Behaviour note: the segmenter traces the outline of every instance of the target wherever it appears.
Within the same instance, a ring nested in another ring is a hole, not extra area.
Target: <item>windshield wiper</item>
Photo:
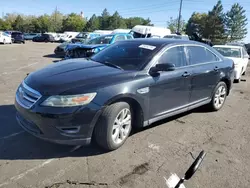
[[[110,66],[118,69],[123,70],[120,66],[114,64],[107,61],[103,62],[102,63],[108,66]]]

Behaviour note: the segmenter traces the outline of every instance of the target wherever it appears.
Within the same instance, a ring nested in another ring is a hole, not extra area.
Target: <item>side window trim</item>
[[[190,59],[188,52],[187,50],[186,54],[187,52],[188,65],[191,66],[195,66],[207,64],[218,62],[222,62],[222,59],[217,56],[216,54],[206,47],[201,45],[194,45],[190,44],[192,45],[185,45],[186,50],[188,46],[189,47],[202,47],[206,50],[213,54],[216,58],[218,60],[214,61],[211,61],[194,64],[191,64]]]

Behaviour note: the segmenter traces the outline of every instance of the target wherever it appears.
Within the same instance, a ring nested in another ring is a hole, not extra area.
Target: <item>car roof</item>
[[[167,45],[174,44],[172,45],[178,44],[176,45],[180,44],[178,45],[185,44],[193,44],[198,45],[207,46],[206,44],[190,40],[176,39],[160,38],[136,38],[132,40],[128,40],[122,41],[120,42],[126,42],[130,41],[129,42],[133,41],[137,42],[150,44],[152,45],[156,44],[154,45]]]
[[[242,47],[243,46],[230,45],[215,45],[212,47],[217,47],[230,48],[236,48],[241,49]]]

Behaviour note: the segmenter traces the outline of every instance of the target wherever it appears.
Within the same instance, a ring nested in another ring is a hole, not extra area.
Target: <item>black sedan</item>
[[[38,36],[37,36],[32,39],[33,42],[55,42],[55,38],[50,34],[43,34]]]
[[[204,44],[191,41],[161,39],[140,39],[128,41],[120,41],[111,45],[89,59],[71,59],[63,61],[59,64],[52,64],[27,76],[17,89],[15,104],[17,111],[17,120],[21,127],[33,135],[42,139],[62,144],[82,145],[90,143],[93,137],[101,147],[110,150],[118,149],[129,136],[132,128],[138,128],[147,126],[159,120],[205,105],[215,111],[221,109],[231,88],[233,79],[233,61],[225,58],[212,48]]]

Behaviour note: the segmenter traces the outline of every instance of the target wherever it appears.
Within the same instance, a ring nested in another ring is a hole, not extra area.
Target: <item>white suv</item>
[[[7,44],[11,44],[12,42],[11,36],[8,34],[2,31],[0,31],[0,43]]]

